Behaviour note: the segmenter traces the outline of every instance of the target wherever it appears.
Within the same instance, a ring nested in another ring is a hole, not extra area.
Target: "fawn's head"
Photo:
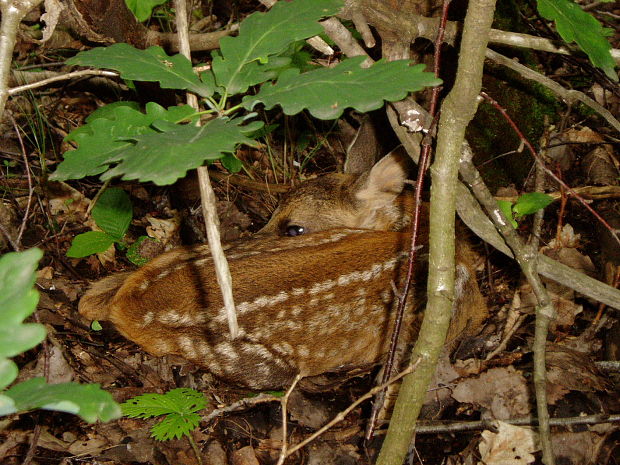
[[[305,182],[287,194],[273,214],[270,220],[260,233],[282,236],[293,236],[340,227],[360,229],[389,230],[399,230],[408,224],[409,219],[404,201],[399,197],[404,188],[407,172],[405,160],[396,155],[390,154],[379,161],[367,172],[360,174],[344,174],[336,173],[323,176]]]

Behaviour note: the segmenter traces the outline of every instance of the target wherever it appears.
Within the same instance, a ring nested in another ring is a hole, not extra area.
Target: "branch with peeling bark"
[[[377,461],[377,465],[393,465],[403,463],[415,430],[415,425],[438,361],[448,331],[454,299],[455,279],[455,256],[454,252],[456,187],[461,146],[465,136],[465,129],[475,113],[477,97],[481,87],[484,58],[489,30],[491,26],[495,4],[495,0],[471,0],[468,6],[465,22],[456,79],[453,87],[443,104],[440,118],[435,161],[430,169],[432,182],[429,227],[429,273],[427,289],[427,304],[423,320],[411,358],[420,358],[421,362],[415,376],[409,376],[404,379],[395,405],[387,435]]]
[[[239,331],[232,290],[232,281],[228,265],[221,243],[219,229],[219,220],[216,209],[216,198],[210,183],[207,166],[200,166],[197,170],[201,196],[201,200],[210,251],[213,258],[216,276],[222,295],[228,322],[231,339],[238,337]],[[180,52],[190,60],[190,52],[188,30],[186,0],[175,0],[177,11],[177,28],[179,35]],[[188,94],[187,103],[198,110],[198,101],[195,95]]]

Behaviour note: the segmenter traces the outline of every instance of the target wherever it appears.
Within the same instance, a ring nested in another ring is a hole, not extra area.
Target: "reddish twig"
[[[433,120],[425,138],[422,142],[422,147],[418,167],[418,174],[415,189],[415,207],[412,226],[410,249],[408,259],[408,269],[402,292],[398,296],[398,306],[394,329],[391,336],[390,348],[384,368],[381,384],[385,384],[393,374],[396,350],[404,316],[406,299],[414,279],[418,246],[419,228],[421,209],[421,198],[424,182],[424,176],[430,163],[431,151],[430,135],[434,132],[437,120],[437,108],[439,100],[440,87],[435,87],[432,91],[431,103],[429,112]],[[449,7],[451,0],[444,0],[440,25],[435,43],[434,66],[434,76],[439,77],[442,44],[444,39]],[[367,442],[373,437],[379,410],[382,406],[385,390],[381,390],[378,395],[372,409],[365,437]]]
[[[503,116],[530,152],[536,162],[540,164],[543,170],[553,179],[569,193],[575,197],[610,233],[617,243],[620,245],[620,238],[615,234],[614,230],[585,200],[546,166],[543,160],[541,160],[531,143],[527,139],[503,107],[494,99],[484,92],[481,92],[481,96],[494,106]]]

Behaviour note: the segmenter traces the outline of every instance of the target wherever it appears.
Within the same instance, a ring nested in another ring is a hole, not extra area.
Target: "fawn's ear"
[[[379,208],[391,205],[403,190],[408,171],[407,166],[406,159],[401,155],[391,152],[379,161],[365,174],[361,176],[354,187],[354,192],[355,198],[361,201],[368,202],[372,204],[374,208]]]

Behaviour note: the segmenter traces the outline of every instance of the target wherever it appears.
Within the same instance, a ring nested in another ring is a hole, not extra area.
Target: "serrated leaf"
[[[119,72],[123,79],[152,82],[158,82],[162,88],[181,89],[193,92],[203,97],[212,96],[215,88],[211,73],[202,73],[202,81],[193,70],[191,62],[180,53],[169,57],[160,46],[152,46],[145,50],[139,50],[123,42],[106,47],[99,47],[84,51],[67,60],[67,64],[111,69]]]
[[[267,110],[279,104],[285,113],[291,115],[306,109],[314,116],[321,119],[334,119],[339,117],[345,109],[350,107],[365,112],[382,107],[384,101],[395,101],[404,98],[408,92],[419,90],[426,86],[433,86],[442,83],[432,73],[424,72],[424,65],[409,66],[409,60],[391,61],[379,61],[369,68],[360,68],[365,57],[355,57],[344,61],[334,68],[324,68],[301,74],[296,69],[289,69],[281,74],[276,84],[264,84],[257,95],[245,97],[242,102],[244,107],[251,110],[258,103],[263,103]]]
[[[543,17],[549,20],[555,21],[557,30],[561,37],[568,43],[575,42],[587,54],[594,65],[602,69],[609,78],[617,83],[619,77],[615,71],[615,62],[611,55],[611,46],[606,38],[612,30],[601,27],[600,23],[590,14],[584,11],[575,3],[569,0],[538,0],[537,4],[538,10]]]
[[[115,105],[110,110],[107,106],[99,109],[87,118],[88,123],[72,132],[65,139],[69,141],[74,141],[79,145],[78,149],[66,152],[64,156],[64,160],[49,178],[55,180],[78,179],[87,176],[99,174],[106,170],[114,157],[120,152],[129,147],[133,146],[133,142],[126,138],[156,132],[152,125],[154,121],[161,120],[173,122],[181,121],[192,116],[196,113],[190,106],[186,105],[166,109],[153,102],[149,102],[146,106],[146,113],[136,110],[132,106],[120,105]]]
[[[130,399],[121,405],[122,411],[124,415],[134,418],[147,418],[174,413],[182,414],[186,413],[195,412],[202,409],[206,406],[207,402],[202,393],[189,388],[178,388],[167,392],[164,394],[148,393]]]
[[[544,208],[553,202],[553,198],[546,194],[538,192],[533,192],[531,193],[527,193],[520,196],[512,209],[518,217],[534,213]]]
[[[86,421],[91,423],[98,420],[107,421],[120,417],[121,413],[119,406],[108,392],[101,390],[98,384],[81,385],[76,383],[47,384],[44,378],[35,378],[16,385],[2,394],[14,400],[16,411],[25,411],[37,408],[62,411],[76,414]]]
[[[23,324],[24,319],[28,317],[35,309],[39,299],[39,294],[33,287],[35,279],[35,272],[38,262],[42,256],[41,250],[33,248],[24,252],[3,254],[0,259],[0,388],[4,388],[14,381],[18,373],[17,366],[5,357],[12,357],[37,345],[45,338],[46,333],[44,325],[35,323]],[[0,412],[11,411],[14,407],[13,402],[0,395]]]
[[[92,211],[92,216],[98,226],[105,232],[117,241],[121,240],[127,231],[133,216],[133,212],[131,202],[128,195],[123,189],[117,188],[108,188],[101,195]]]
[[[166,3],[167,0],[125,0],[125,3],[129,10],[135,15],[139,22],[144,22],[151,16],[153,8],[162,4]]]
[[[278,2],[266,13],[256,12],[247,17],[240,25],[238,37],[225,37],[220,40],[220,52],[213,52],[212,68],[217,84],[225,88],[228,94],[244,93],[251,85],[263,82],[273,77],[273,68],[284,66],[283,60],[274,60],[276,55],[282,52],[293,42],[313,36],[323,32],[323,28],[317,21],[323,17],[335,14],[342,7],[342,0],[295,0],[291,2]]]
[[[137,179],[142,182],[151,181],[158,185],[172,184],[189,170],[202,165],[205,160],[214,160],[222,158],[225,154],[234,152],[238,144],[255,145],[254,141],[245,135],[261,128],[263,123],[258,121],[242,126],[241,119],[216,118],[201,127],[190,125],[174,125],[157,122],[156,126],[163,132],[133,137],[132,141],[136,144],[127,148],[112,159],[120,163],[101,177],[104,180],[120,175],[125,180]]]
[[[100,253],[105,251],[115,243],[115,239],[106,233],[101,231],[90,231],[85,233],[77,235],[73,240],[71,246],[67,252],[67,256],[73,258],[82,258],[96,253]]]
[[[168,415],[160,422],[153,426],[151,430],[152,436],[157,440],[161,441],[180,438],[184,435],[187,435],[199,425],[200,421],[200,416],[195,413],[179,414],[173,413]]]

